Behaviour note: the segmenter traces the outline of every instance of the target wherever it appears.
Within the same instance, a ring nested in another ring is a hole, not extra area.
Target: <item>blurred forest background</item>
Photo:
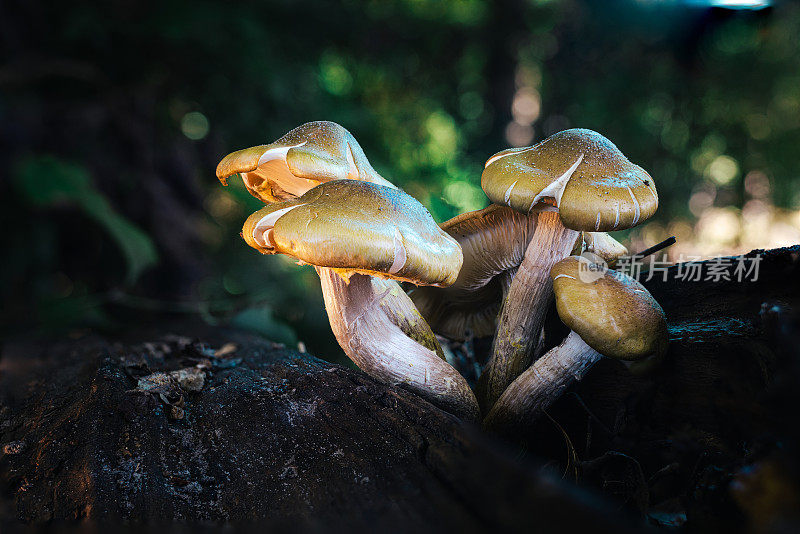
[[[302,339],[313,353],[335,359],[339,353],[326,321],[316,273],[280,257],[263,257],[245,245],[238,235],[244,218],[260,206],[235,178],[223,189],[213,176],[216,163],[230,151],[271,141],[302,122],[325,119],[341,123],[356,136],[376,169],[425,204],[438,221],[487,205],[479,183],[483,162],[499,149],[530,144],[569,126],[600,130],[656,178],[661,202],[657,215],[647,224],[616,236],[637,250],[675,233],[680,241],[669,254],[708,256],[800,243],[800,4],[786,0],[760,10],[727,10],[699,0],[416,0],[220,2],[193,0],[77,2],[66,5],[46,0],[2,0],[0,4],[0,190],[3,235],[2,336],[32,336],[96,329],[120,332],[175,316],[241,326],[290,344]]]

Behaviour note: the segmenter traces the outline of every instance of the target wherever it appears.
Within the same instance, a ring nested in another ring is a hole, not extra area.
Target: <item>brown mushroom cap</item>
[[[519,211],[527,213],[538,206],[551,210],[553,205],[559,212],[562,223],[568,228],[581,231],[606,231],[630,228],[649,218],[657,209],[658,201],[655,183],[645,170],[629,161],[612,142],[597,132],[585,129],[572,129],[560,132],[531,147],[505,150],[494,155],[488,160],[482,176],[482,187],[492,202],[510,206]]]
[[[244,224],[243,237],[249,245],[266,254],[285,254],[310,265],[333,268],[344,275],[355,272],[410,282],[414,284],[448,286],[455,282],[463,260],[461,249],[457,242],[439,228],[428,211],[412,197],[396,189],[372,183],[352,180],[339,180],[322,183],[298,198],[272,204],[251,215]]]
[[[657,357],[665,352],[667,345],[667,327],[663,309],[647,290],[637,281],[622,273],[610,270],[599,273],[587,271],[588,260],[580,257],[571,256],[557,263],[552,269],[550,275],[553,281],[558,313],[563,322],[579,335],[590,346],[603,355],[623,360],[637,360],[651,356]]]
[[[391,187],[395,187],[373,169],[360,146],[351,133],[337,123],[327,121],[307,122],[292,130],[273,143],[240,150],[225,157],[218,165],[216,173],[219,180],[226,186],[228,176],[240,173],[247,189],[254,196],[267,204],[298,197],[316,185],[327,181],[339,179],[351,179],[368,181]]]
[[[453,339],[465,340],[469,332],[478,337],[493,335],[496,327],[497,314],[512,278],[522,260],[535,228],[536,219],[527,217],[505,206],[492,205],[484,209],[462,214],[442,224],[442,228],[460,244],[464,257],[463,265],[455,283],[447,288],[420,287],[411,291],[410,295],[415,304],[435,332]]]

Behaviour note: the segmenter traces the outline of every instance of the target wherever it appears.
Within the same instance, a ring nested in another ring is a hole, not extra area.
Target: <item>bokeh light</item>
[[[721,155],[711,161],[705,170],[705,174],[718,184],[722,185],[726,185],[732,182],[739,174],[739,166],[736,160],[729,156]]]
[[[210,125],[206,116],[199,112],[195,111],[185,114],[181,120],[181,131],[186,137],[192,140],[200,140],[205,138],[209,134]]]
[[[675,234],[679,241],[667,251],[674,261],[682,254],[709,257],[800,242],[800,31],[800,3],[779,1],[764,11],[721,9],[767,4],[677,0],[625,0],[620,2],[528,1],[509,5],[473,0],[352,1],[315,6],[314,23],[287,3],[201,4],[190,10],[165,10],[136,29],[136,39],[116,38],[129,34],[132,14],[124,6],[108,16],[63,9],[64,23],[43,34],[18,34],[19,47],[53,51],[76,62],[58,70],[35,54],[26,60],[29,70],[7,67],[0,77],[0,151],[8,162],[4,195],[8,221],[36,220],[38,224],[17,224],[9,237],[14,254],[3,264],[3,279],[20,281],[3,290],[12,325],[21,317],[43,317],[48,305],[73,310],[50,322],[56,326],[77,319],[112,325],[113,312],[102,304],[102,296],[113,290],[195,302],[223,302],[217,317],[275,333],[290,329],[319,354],[334,351],[314,269],[252,252],[238,236],[246,216],[262,206],[233,176],[225,189],[215,179],[215,165],[228,152],[274,140],[297,125],[312,120],[334,120],[350,130],[377,171],[423,203],[438,222],[489,204],[479,185],[483,164],[492,154],[511,146],[530,146],[561,130],[577,127],[597,129],[652,175],[659,191],[659,209],[651,220],[614,236],[636,251]],[[99,303],[85,312],[87,298]],[[26,28],[39,21],[23,17]],[[113,35],[114,54],[107,53]]]

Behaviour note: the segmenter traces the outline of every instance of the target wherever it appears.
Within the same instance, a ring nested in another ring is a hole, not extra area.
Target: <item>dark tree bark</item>
[[[792,458],[800,456],[796,419],[800,398],[800,335],[796,311],[800,309],[800,246],[768,251],[754,251],[745,258],[761,257],[756,281],[752,275],[740,282],[735,271],[738,259],[722,258],[729,265],[722,279],[706,279],[713,269],[709,262],[702,262],[700,280],[693,282],[679,277],[687,268],[675,266],[643,282],[666,311],[670,334],[670,346],[665,360],[646,375],[634,376],[622,363],[608,359],[600,360],[582,381],[576,384],[533,427],[515,430],[508,438],[524,443],[531,455],[561,459],[569,456],[583,483],[597,487],[658,524],[689,524],[699,528],[740,530],[758,520],[744,503],[752,498],[735,498],[737,491],[747,485],[746,474],[766,462],[777,462],[787,480],[770,482],[787,498],[784,504],[771,502],[770,514],[788,517],[800,508],[797,464]],[[565,329],[551,312],[549,344],[554,345]]]
[[[369,527],[401,531],[482,530],[490,528],[532,528],[545,522],[545,530],[596,525],[610,532],[618,530],[620,518],[607,512],[602,501],[540,472],[534,463],[520,462],[472,428],[404,390],[382,385],[362,373],[275,346],[268,342],[232,332],[210,331],[205,336],[218,349],[225,343],[235,343],[236,351],[218,356],[204,344],[173,336],[145,344],[113,344],[93,338],[52,345],[40,350],[28,343],[8,346],[3,357],[3,397],[0,442],[6,448],[0,463],[5,513],[24,521],[91,520],[105,522],[256,521],[307,529]],[[35,363],[39,368],[32,378],[26,366]]]

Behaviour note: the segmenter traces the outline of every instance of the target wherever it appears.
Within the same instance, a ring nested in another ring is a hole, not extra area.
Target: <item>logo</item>
[[[578,273],[578,278],[585,283],[592,283],[602,278],[609,269],[607,264],[603,258],[598,255],[591,252],[584,251],[579,258]]]

